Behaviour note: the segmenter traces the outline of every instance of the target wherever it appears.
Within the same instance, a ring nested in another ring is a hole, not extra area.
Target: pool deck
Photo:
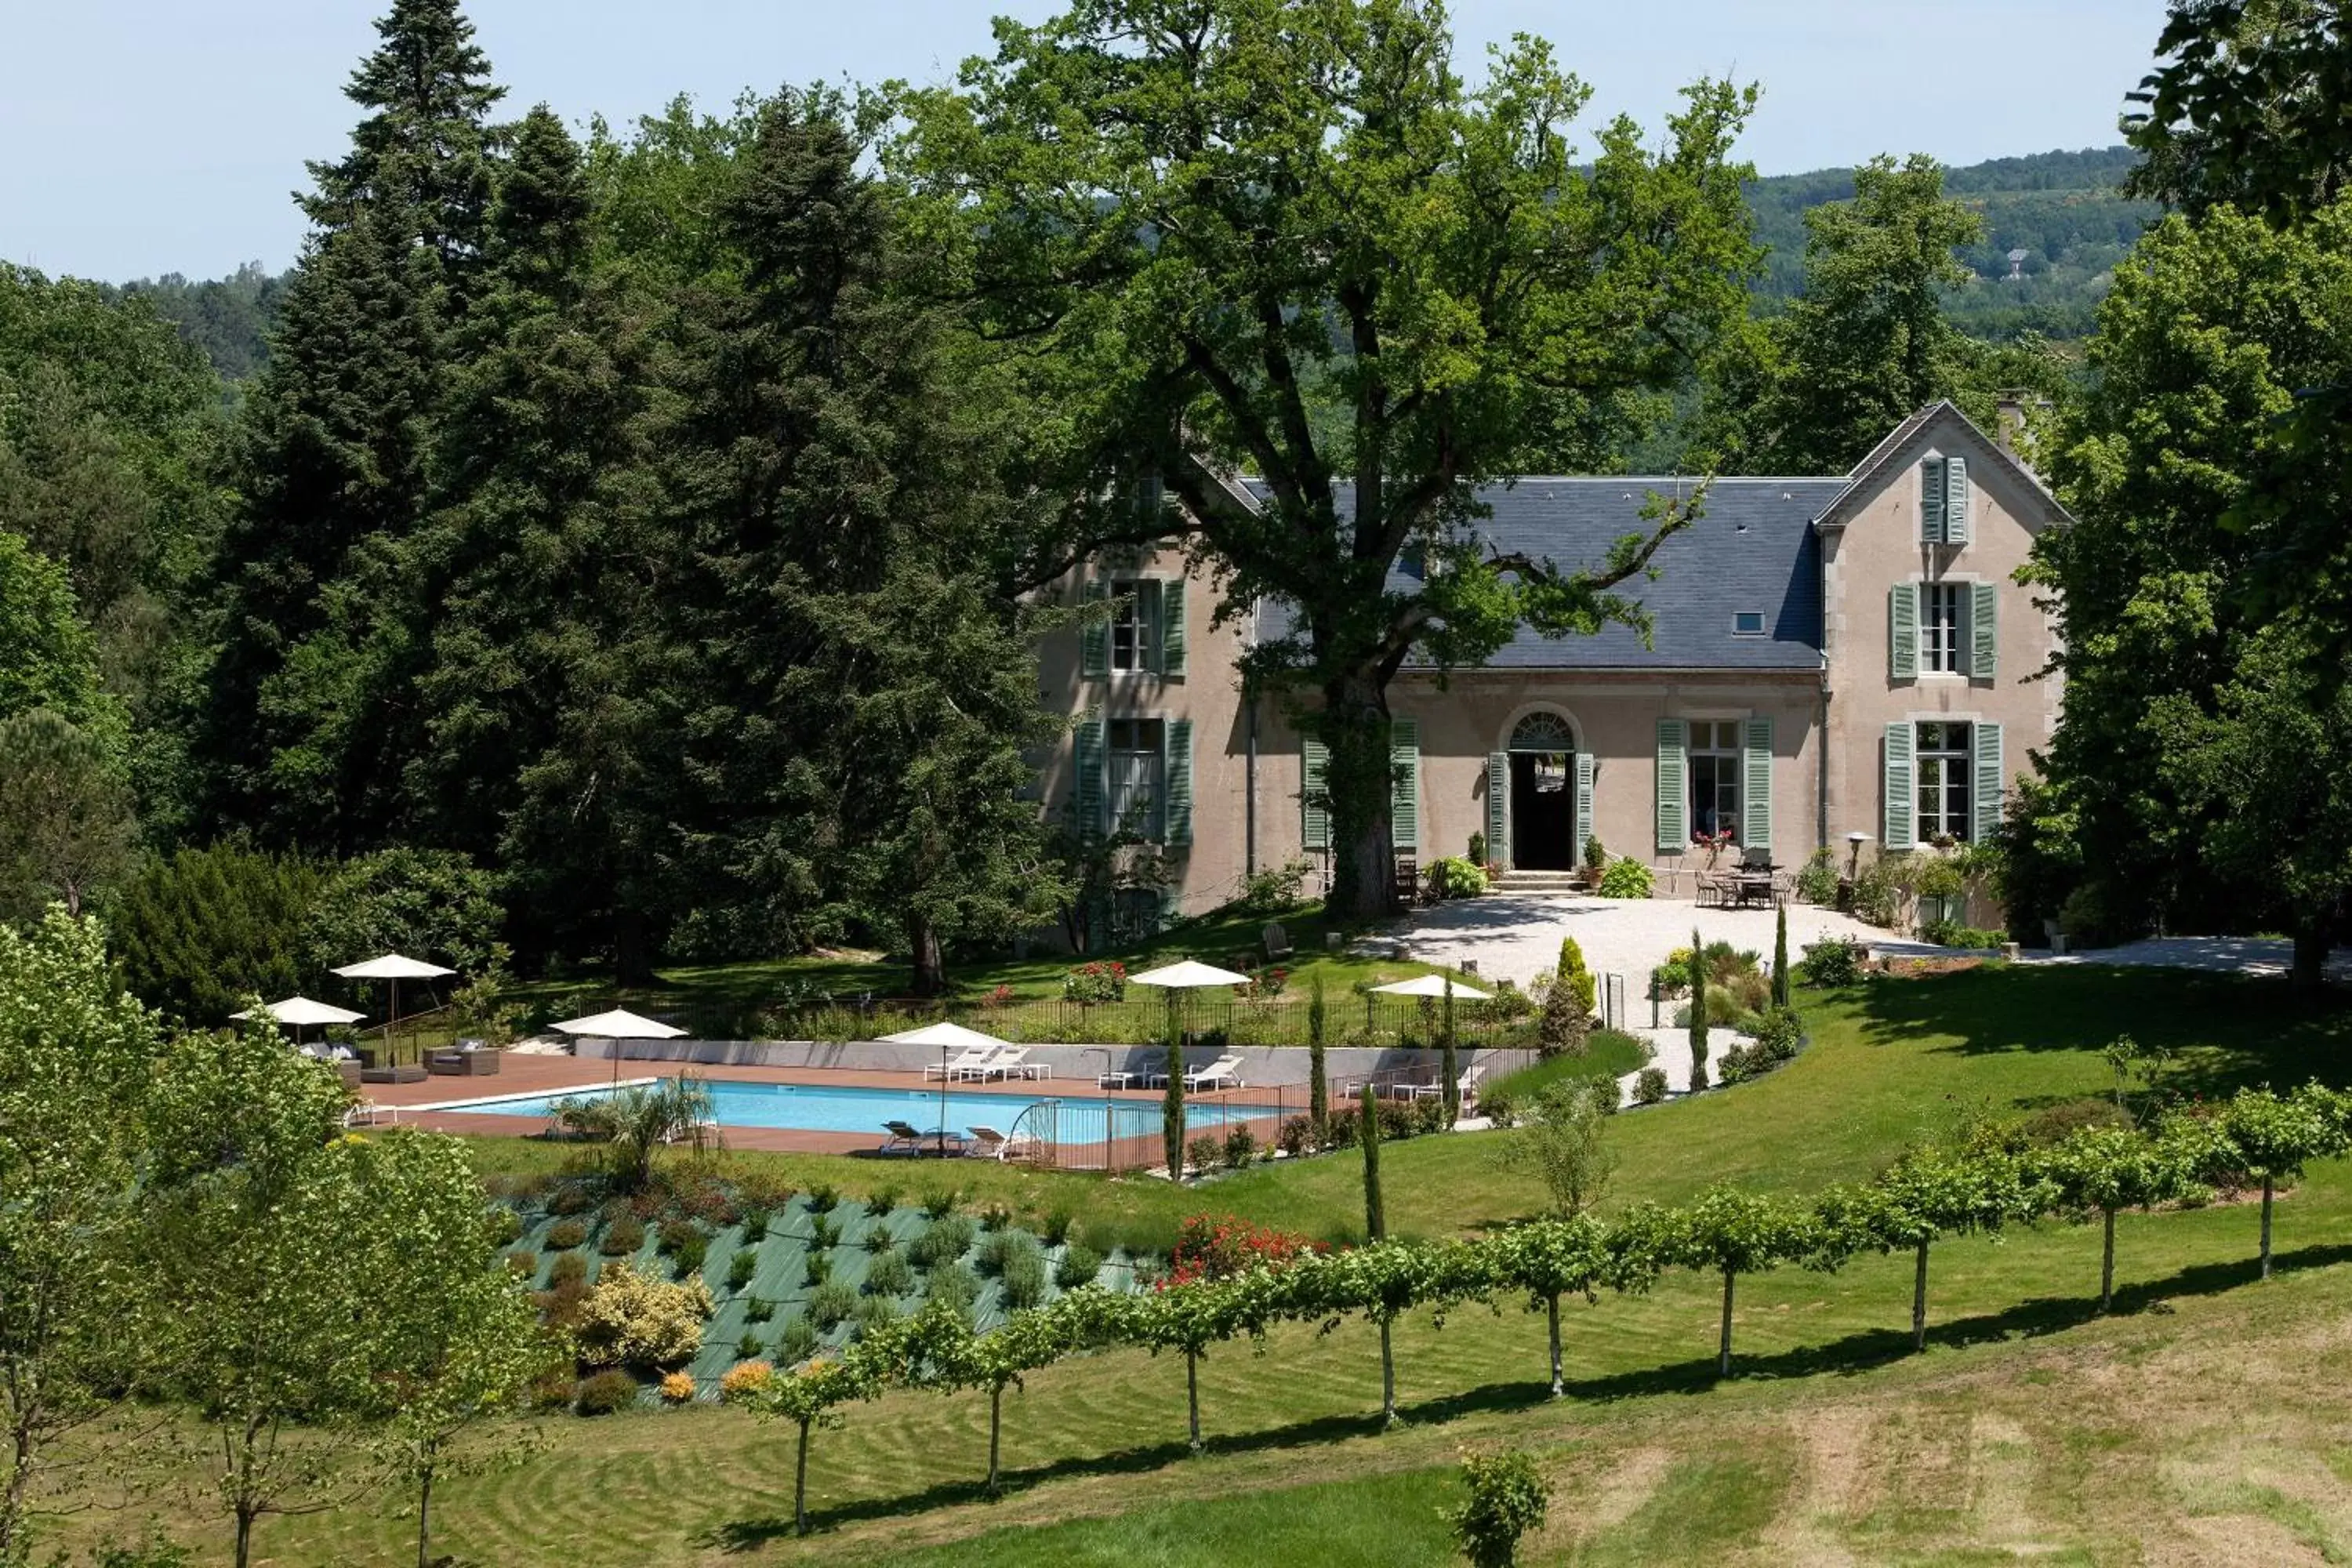
[[[429,1106],[497,1097],[559,1094],[692,1071],[709,1079],[887,1089],[940,1089],[939,1080],[917,1073],[822,1068],[780,1068],[733,1065],[713,1068],[658,1060],[582,1060],[572,1057],[509,1054],[497,1075],[488,1077],[436,1076],[417,1083],[364,1085],[362,1098],[388,1113],[390,1124],[478,1136],[535,1136],[548,1131],[551,1120],[541,1116],[435,1111]],[[739,1150],[837,1153],[872,1152],[885,1137],[878,1124],[871,1134],[726,1126],[721,1131],[726,1146]],[[1019,1103],[1056,1093],[1092,1100],[1114,1099],[1159,1103],[1162,1090],[1104,1091],[1089,1077],[959,1083],[952,1086],[955,1094],[1001,1094]]]

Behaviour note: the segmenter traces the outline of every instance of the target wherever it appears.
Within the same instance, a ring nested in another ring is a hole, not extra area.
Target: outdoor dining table
[[[1746,908],[1758,901],[1769,904],[1772,900],[1774,886],[1773,873],[1770,869],[1742,870],[1735,874],[1735,891],[1738,908]]]

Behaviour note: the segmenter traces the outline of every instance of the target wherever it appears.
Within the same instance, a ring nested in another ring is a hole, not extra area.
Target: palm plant
[[[607,1144],[607,1172],[614,1185],[625,1191],[639,1191],[649,1180],[656,1150],[682,1143],[698,1156],[708,1152],[720,1143],[715,1121],[715,1100],[707,1083],[692,1075],[683,1075],[654,1084],[633,1086],[601,1096],[563,1100],[553,1107],[557,1125],[577,1136]]]

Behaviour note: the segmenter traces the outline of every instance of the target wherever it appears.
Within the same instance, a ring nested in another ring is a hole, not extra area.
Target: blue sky
[[[304,181],[303,160],[338,153],[354,113],[340,91],[352,66],[373,44],[373,0],[4,0],[0,21],[0,257],[58,272],[116,279],[170,271],[216,276],[250,258],[281,268],[296,256],[303,225],[289,196]],[[1928,151],[1949,162],[2112,143],[2122,97],[2145,72],[2163,18],[2163,0],[1454,0],[1454,14],[1465,60],[1517,30],[1545,35],[1596,91],[1596,111],[1627,110],[1654,125],[1681,84],[1700,74],[1733,74],[1766,88],[1744,152],[1766,174],[1850,163],[1877,152]],[[741,89],[824,79],[938,79],[989,43],[989,16],[1003,12],[1035,20],[1057,9],[1055,0],[474,0],[468,9],[514,112],[542,99],[575,122],[596,111],[620,122],[683,92],[719,105]]]

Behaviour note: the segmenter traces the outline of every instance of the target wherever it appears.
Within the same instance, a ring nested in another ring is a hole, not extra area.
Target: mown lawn
[[[2057,1224],[1935,1248],[1929,1351],[1908,1354],[1909,1258],[1864,1258],[1829,1279],[1792,1268],[1741,1284],[1735,1379],[1713,1377],[1716,1282],[1685,1276],[1570,1314],[1570,1399],[1545,1397],[1542,1320],[1507,1303],[1399,1325],[1401,1431],[1377,1432],[1378,1363],[1369,1328],[1298,1326],[1214,1352],[1201,1367],[1208,1456],[1185,1456],[1182,1363],[1118,1352],[1037,1373],[1005,1408],[1006,1499],[984,1501],[985,1400],[893,1394],[818,1436],[810,1471],[820,1535],[791,1539],[789,1436],[727,1410],[554,1421],[516,1468],[450,1480],[436,1501],[445,1548],[468,1562],[552,1566],[762,1563],[1444,1563],[1449,1551],[1437,1516],[1460,1446],[1509,1441],[1536,1450],[1556,1484],[1554,1523],[1536,1560],[1605,1563],[1664,1561],[2136,1561],[2160,1542],[2177,1561],[2317,1560],[2352,1547],[2352,1465],[2337,1395],[2352,1361],[2352,1173],[2340,1163],[2313,1173],[2279,1206],[2280,1278],[2253,1284],[2254,1214],[2242,1205],[2123,1219],[2118,1317],[2095,1319],[2096,1231]],[[2294,1005],[2273,985],[2187,974],[2070,969],[1997,971],[1868,986],[1811,1006],[1812,1047],[1782,1072],[1735,1090],[1621,1117],[1615,1202],[1682,1198],[1717,1178],[1802,1191],[1869,1174],[1910,1140],[1975,1114],[2031,1115],[2109,1090],[2099,1047],[2121,1031],[2176,1052],[2169,1072],[2185,1093],[2342,1074],[2352,1009]],[[986,1173],[1034,1209],[1078,1196],[1083,1216],[1209,1207],[1336,1236],[1361,1223],[1356,1164],[1346,1157],[1269,1166],[1186,1195],[1138,1184]],[[1391,1225],[1429,1235],[1473,1231],[1534,1210],[1538,1193],[1495,1160],[1498,1134],[1415,1139],[1383,1151]],[[391,1500],[264,1525],[264,1551],[278,1563],[398,1562],[404,1521]],[[799,1165],[851,1191],[875,1177],[845,1159]]]

